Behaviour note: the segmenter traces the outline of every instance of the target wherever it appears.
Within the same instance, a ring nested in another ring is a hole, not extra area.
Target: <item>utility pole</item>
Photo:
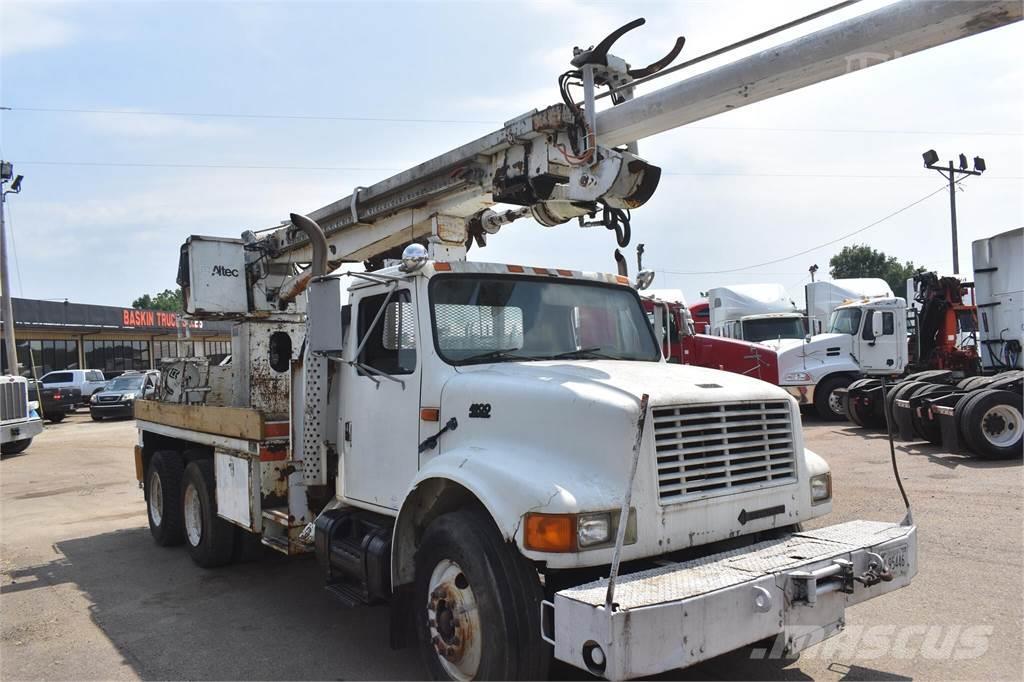
[[[5,216],[5,202],[7,193],[19,193],[23,176],[19,175],[13,176],[13,165],[6,161],[0,161],[0,285],[2,292],[3,332],[9,374],[18,375],[18,364],[15,337],[13,307],[11,294],[7,250]],[[5,187],[10,180],[10,188]]]
[[[953,270],[954,275],[959,275],[959,263],[957,225],[956,205],[955,194],[958,181],[957,176],[980,175],[987,169],[985,161],[980,155],[973,158],[973,170],[968,170],[967,158],[965,154],[959,154],[959,167],[956,167],[953,160],[948,161],[948,167],[944,168],[937,165],[939,157],[935,150],[928,150],[922,155],[925,167],[936,171],[948,180],[950,196],[951,226]]]

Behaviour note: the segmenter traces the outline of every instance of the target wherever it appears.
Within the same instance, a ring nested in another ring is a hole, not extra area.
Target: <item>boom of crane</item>
[[[314,275],[313,265],[301,269],[297,264],[316,263],[314,243],[328,250],[317,268],[327,273],[345,263],[364,263],[367,270],[377,269],[413,242],[424,244],[431,259],[462,260],[472,245],[482,246],[507,223],[529,216],[548,228],[577,219],[581,226],[603,225],[614,230],[620,247],[629,241],[629,210],[645,205],[658,187],[661,169],[638,156],[637,140],[730,110],[1020,20],[1022,4],[1014,0],[987,0],[965,3],[957,0],[901,1],[634,98],[634,80],[652,76],[672,62],[684,46],[681,37],[665,57],[639,70],[608,51],[619,37],[645,23],[641,18],[616,30],[594,47],[574,50],[571,69],[558,80],[563,102],[516,117],[495,131],[366,188],[358,187],[347,197],[312,212],[308,217],[321,228],[325,239],[311,238],[308,230],[290,220],[261,238],[247,231],[239,241],[192,237],[183,247],[179,280],[185,294],[187,312],[198,318],[223,316],[264,318],[277,312],[303,312],[299,296]],[[613,106],[596,111],[597,89],[608,88]],[[569,96],[568,85],[575,82],[583,88],[582,107]],[[506,210],[492,210],[495,204],[512,206]]]

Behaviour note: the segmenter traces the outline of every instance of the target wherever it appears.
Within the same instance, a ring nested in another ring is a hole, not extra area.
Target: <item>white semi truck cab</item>
[[[903,373],[908,359],[906,304],[903,298],[889,297],[848,302],[833,309],[827,332],[784,343],[777,349],[780,384],[801,403],[813,405],[822,418],[836,420],[846,418],[840,390],[865,374],[897,376]]]
[[[0,447],[4,455],[20,453],[29,447],[33,438],[43,431],[42,421],[38,413],[38,402],[30,399],[27,379],[23,377],[3,374],[0,378]]]
[[[630,218],[657,190],[661,170],[639,157],[637,139],[849,72],[846,56],[885,49],[908,54],[1021,19],[1019,3],[991,0],[978,3],[901,3],[849,20],[770,50],[634,98],[633,83],[667,66],[683,47],[681,37],[667,57],[639,70],[607,51],[639,19],[572,57],[572,69],[558,80],[562,103],[509,120],[502,128],[266,232],[229,239],[192,236],[181,249],[178,280],[191,316],[234,320],[231,364],[212,367],[187,358],[165,368],[159,400],[137,400],[136,472],[145,492],[151,533],[159,545],[185,544],[197,565],[220,567],[259,542],[287,555],[316,554],[330,592],[347,605],[388,602],[395,644],[419,646],[429,677],[441,679],[539,679],[553,657],[612,680],[665,672],[774,636],[790,654],[842,630],[846,607],[906,586],[917,572],[917,533],[908,516],[900,523],[857,521],[806,531],[800,525],[831,510],[832,486],[827,462],[804,448],[797,403],[781,388],[741,375],[666,362],[629,276],[467,261],[469,247],[483,248],[506,224],[528,217],[549,228],[574,220],[611,229],[620,248],[629,244]],[[887,311],[867,315],[883,342]],[[611,88],[610,106],[598,111],[596,90]],[[365,272],[335,273],[342,263],[363,263]],[[580,85],[582,107],[568,87]]]

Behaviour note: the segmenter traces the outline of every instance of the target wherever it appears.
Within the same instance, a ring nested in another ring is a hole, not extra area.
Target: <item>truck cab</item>
[[[845,388],[862,373],[900,375],[907,364],[906,304],[903,298],[889,297],[857,301],[838,306],[832,312],[827,333],[807,336],[803,341],[780,349],[778,353],[780,384],[802,403],[812,405],[822,418],[836,420],[845,418],[841,389]]]

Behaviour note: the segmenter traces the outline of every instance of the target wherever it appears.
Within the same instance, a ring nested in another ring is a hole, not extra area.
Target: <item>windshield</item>
[[[805,334],[803,318],[767,318],[748,320],[743,320],[743,338],[748,341],[756,342],[779,339],[794,339],[803,338]]]
[[[846,308],[834,310],[830,318],[829,333],[856,335],[860,326],[862,311],[860,308]]]
[[[600,359],[658,361],[662,358],[636,292],[624,288],[563,279],[552,280],[494,275],[451,275],[431,278],[430,295],[436,347],[443,359],[451,364],[558,359]]]
[[[115,379],[108,384],[106,390],[111,391],[117,391],[140,390],[143,384],[143,376],[122,376]]]

